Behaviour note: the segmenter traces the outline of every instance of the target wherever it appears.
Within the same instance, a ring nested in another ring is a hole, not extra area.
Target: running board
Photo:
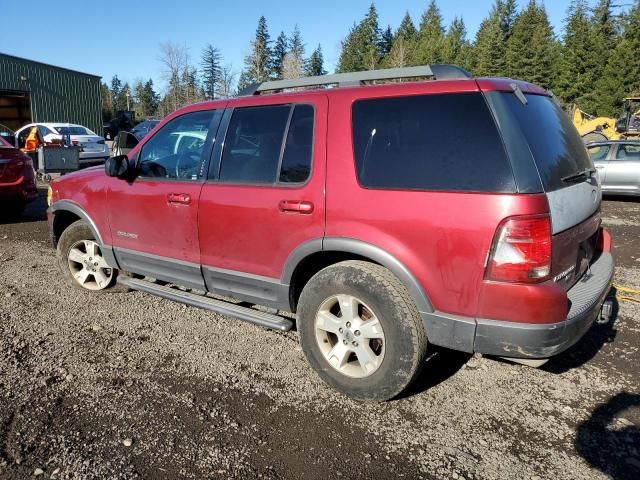
[[[117,282],[131,289],[148,293],[181,303],[237,318],[266,328],[283,331],[287,331],[293,329],[293,323],[291,320],[275,315],[216,299],[207,296],[194,294],[177,289],[157,284],[143,280],[125,276],[119,276]]]

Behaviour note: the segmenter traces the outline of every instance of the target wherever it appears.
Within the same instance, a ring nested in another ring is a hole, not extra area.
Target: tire
[[[309,363],[324,381],[342,394],[361,401],[385,401],[396,397],[412,383],[420,372],[425,362],[427,353],[427,337],[417,308],[405,286],[387,269],[379,265],[361,261],[345,261],[325,268],[312,277],[302,291],[298,304],[298,325],[302,349]],[[348,307],[343,310],[342,303]],[[345,355],[345,349],[351,352]],[[355,320],[347,322],[350,317]]]
[[[600,132],[596,131],[592,131],[582,136],[583,142],[586,145],[590,144],[590,143],[607,141],[608,137],[604,134]]]
[[[117,283],[118,270],[109,267],[104,260],[101,249],[91,230],[83,221],[79,220],[69,226],[60,237],[57,248],[57,257],[59,266],[67,281],[76,288],[95,293],[102,292],[127,292],[127,288]]]

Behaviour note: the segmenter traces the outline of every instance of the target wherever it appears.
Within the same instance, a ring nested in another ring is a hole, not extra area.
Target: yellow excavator
[[[621,115],[617,120],[611,117],[596,117],[588,114],[580,109],[576,106],[573,107],[573,123],[582,137],[585,144],[599,141],[614,140],[627,138],[632,139],[640,139],[640,96],[636,97],[628,97],[624,99],[623,110]]]

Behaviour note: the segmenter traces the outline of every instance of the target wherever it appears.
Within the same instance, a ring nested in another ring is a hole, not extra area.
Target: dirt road
[[[502,479],[507,478],[640,479],[640,304],[622,302],[614,325],[594,327],[580,343],[539,370],[487,358],[470,360],[468,355],[435,349],[419,382],[404,398],[384,404],[361,404],[345,399],[323,385],[306,364],[294,333],[279,333],[140,293],[95,295],[68,288],[59,275],[48,241],[42,201],[30,207],[21,223],[0,224],[0,479],[44,478],[198,478],[334,479],[347,478]],[[640,289],[640,201],[605,201],[604,222],[614,233],[617,282]]]

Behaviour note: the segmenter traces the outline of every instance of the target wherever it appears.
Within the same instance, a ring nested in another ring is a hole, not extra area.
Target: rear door
[[[606,169],[606,185],[607,189],[615,192],[635,194],[640,193],[640,143],[618,143],[617,148],[608,162]]]
[[[203,188],[200,200],[199,229],[203,274],[209,290],[283,309],[288,308],[288,288],[279,282],[286,260],[293,251],[311,239],[323,239],[325,223],[324,203],[327,100],[325,96],[315,95],[301,103],[287,102],[275,96],[259,99],[260,105],[250,104],[227,110],[220,127],[221,142],[217,142],[208,181]]]

